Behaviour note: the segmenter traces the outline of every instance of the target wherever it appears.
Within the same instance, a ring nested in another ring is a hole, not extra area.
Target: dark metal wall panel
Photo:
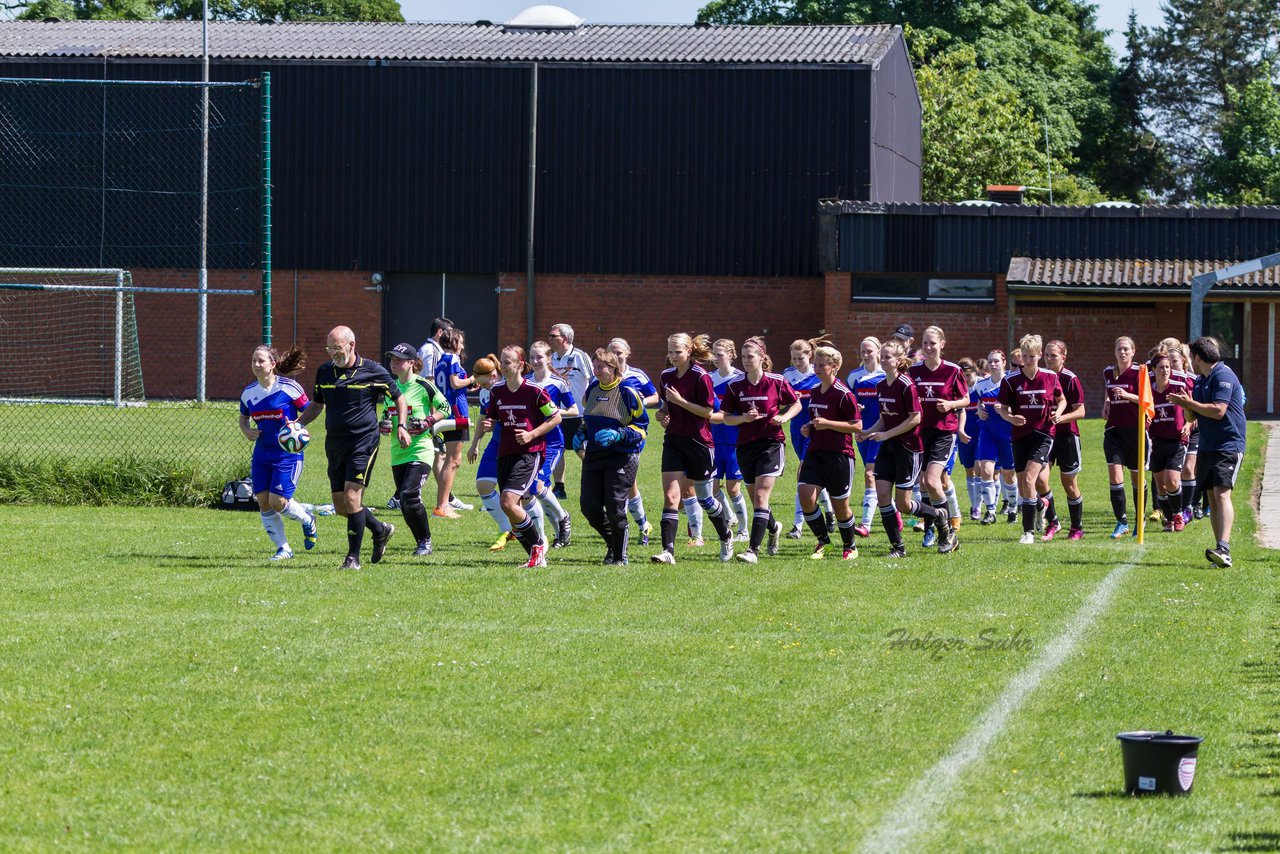
[[[944,272],[1005,273],[1011,257],[1072,258],[1209,259],[1244,260],[1275,252],[1280,245],[1280,219],[1265,217],[1218,217],[1211,212],[1192,210],[1185,214],[1142,216],[1130,211],[1121,217],[1087,209],[1064,209],[1043,217],[1035,207],[1007,214],[889,213],[842,214],[840,226],[840,269],[856,272]]]
[[[849,69],[783,69],[703,67],[540,67],[539,74],[537,230],[537,269],[552,272],[719,275],[817,275],[817,199],[863,193],[869,185],[869,162],[855,163],[851,143],[860,122],[866,126],[869,105],[864,82],[868,71]]]
[[[919,202],[921,192],[922,147],[921,136],[921,108],[912,68],[906,53],[905,42],[897,40],[877,69],[870,75],[873,127],[869,135],[871,141],[873,166],[870,172],[872,180],[871,200],[881,202]]]

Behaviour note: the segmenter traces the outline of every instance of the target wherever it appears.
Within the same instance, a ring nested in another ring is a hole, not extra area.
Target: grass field
[[[488,553],[495,529],[479,510],[458,521],[432,520],[436,555],[415,561],[403,530],[380,565],[338,573],[346,542],[342,518],[322,518],[320,547],[277,566],[255,514],[194,509],[3,506],[0,547],[8,556],[0,612],[0,848],[282,849],[855,850],[891,840],[904,850],[1268,850],[1280,847],[1280,623],[1275,557],[1253,545],[1254,515],[1239,489],[1233,570],[1213,570],[1202,556],[1211,539],[1206,520],[1175,536],[1151,532],[1146,545],[1110,541],[1105,477],[1094,464],[1085,485],[1087,539],[1019,547],[1015,525],[963,526],[959,554],[939,557],[908,536],[909,560],[890,563],[878,529],[853,565],[807,560],[814,540],[783,541],[783,555],[751,567],[682,548],[677,567],[650,565],[651,548],[633,547],[630,568],[599,567],[603,547],[584,523],[544,571],[518,569],[519,547]],[[1145,727],[1205,736],[1193,795],[1182,798],[1123,798],[1118,732]],[[1035,670],[1103,583],[1115,590],[1055,668]],[[895,630],[967,641],[963,649],[924,652],[890,645]],[[320,446],[310,450],[301,499],[327,501]],[[991,707],[1026,672],[1041,673],[991,730]],[[660,509],[656,447],[641,470],[648,508],[655,520]],[[946,763],[986,721],[988,738],[970,762]],[[1242,485],[1254,482],[1263,435],[1255,424]],[[1087,461],[1101,461],[1099,424],[1086,423]],[[391,492],[385,468],[376,475],[369,502],[381,506]],[[774,510],[789,519],[792,464]],[[1005,649],[978,649],[983,630],[1012,643]],[[471,499],[473,468],[463,467],[458,493]]]

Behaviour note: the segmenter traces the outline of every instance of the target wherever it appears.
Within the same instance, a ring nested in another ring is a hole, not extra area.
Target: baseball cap
[[[386,356],[390,358],[411,359],[417,358],[417,350],[411,345],[407,343],[401,343],[396,345],[391,349],[386,352]]]
[[[901,324],[895,328],[893,335],[894,337],[904,341],[914,339],[914,328],[908,324]]]

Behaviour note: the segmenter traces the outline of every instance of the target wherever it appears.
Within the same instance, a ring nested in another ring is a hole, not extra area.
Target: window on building
[[[852,300],[899,301],[929,301],[992,302],[995,298],[995,283],[992,277],[967,274],[949,274],[945,275],[864,273],[857,273],[852,276]]]

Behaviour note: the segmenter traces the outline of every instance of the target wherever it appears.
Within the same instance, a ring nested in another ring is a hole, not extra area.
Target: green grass
[[[479,510],[458,521],[432,520],[436,555],[415,561],[401,532],[384,562],[354,574],[335,570],[346,547],[342,519],[323,518],[319,549],[275,566],[255,514],[196,509],[5,507],[0,546],[8,556],[0,608],[0,850],[103,847],[246,850],[323,848],[847,850],[858,845],[1064,626],[1105,575],[1136,552],[1134,542],[1112,543],[1097,423],[1088,423],[1085,541],[1019,547],[1013,525],[964,526],[962,551],[948,559],[914,547],[907,562],[890,563],[878,530],[854,565],[808,561],[813,540],[783,541],[783,555],[752,568],[682,548],[677,567],[655,567],[635,545],[630,568],[599,567],[603,548],[584,523],[543,572],[517,569],[518,546],[492,555],[493,524]],[[1241,491],[1232,571],[1212,570],[1201,555],[1210,538],[1205,521],[1176,536],[1152,532],[1140,562],[1071,656],[1043,682],[960,784],[915,845],[936,850],[1257,850],[1280,844],[1280,621],[1273,556],[1253,546],[1254,519]],[[1123,798],[1117,731],[1170,728],[1206,737],[1193,795],[1183,799]],[[928,654],[888,646],[895,628],[974,640],[984,628],[1031,638],[1032,649]],[[326,501],[323,454],[310,450],[300,498]],[[656,446],[643,461],[643,485],[651,516],[660,510]],[[378,506],[391,494],[385,454],[368,497]],[[1255,426],[1242,483],[1252,483],[1263,439]],[[793,464],[774,510],[789,519]],[[465,465],[458,494],[475,496]]]

